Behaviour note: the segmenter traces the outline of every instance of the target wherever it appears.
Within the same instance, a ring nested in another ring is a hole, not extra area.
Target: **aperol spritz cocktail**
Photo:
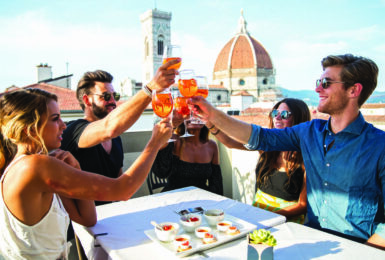
[[[174,92],[174,108],[176,112],[184,117],[190,115],[191,113],[189,106],[187,102],[189,98],[188,97],[184,97],[179,91],[175,91],[177,92]],[[194,136],[194,135],[188,133],[186,121],[188,120],[186,118],[184,121],[184,125],[185,129],[184,134],[180,136],[182,138]]]
[[[174,69],[179,70],[179,69],[181,65],[181,47],[178,45],[167,45],[164,50],[162,63],[164,64],[169,61],[171,60],[180,59],[180,62],[169,67],[167,68],[170,69]]]
[[[190,114],[190,111],[189,106],[187,102],[188,98],[183,96],[178,96],[174,98],[174,105],[176,112],[184,116],[185,116]]]
[[[155,114],[157,116],[161,118],[165,118],[171,115],[172,117],[173,103],[172,94],[169,88],[161,90],[153,90],[152,93],[152,107]],[[172,142],[177,141],[174,139],[169,139],[168,142]],[[155,124],[158,121],[156,117],[155,118]]]
[[[197,91],[195,95],[196,96],[202,96],[205,98],[207,98],[208,97],[209,89],[207,81],[207,78],[204,76],[195,76],[195,78],[197,85]],[[191,122],[194,124],[204,124],[206,123],[194,115],[191,118]]]
[[[204,96],[202,97],[207,98],[209,90],[207,89],[199,89],[199,87],[196,93],[196,96]]]
[[[152,106],[154,113],[158,116],[162,118],[165,118],[169,116],[172,111],[173,107],[173,101],[171,91],[168,89],[166,89],[162,91],[153,90],[152,95]]]
[[[198,89],[197,82],[195,79],[195,75],[193,70],[181,70],[179,73],[178,87],[181,94],[185,97],[191,97],[195,95]]]

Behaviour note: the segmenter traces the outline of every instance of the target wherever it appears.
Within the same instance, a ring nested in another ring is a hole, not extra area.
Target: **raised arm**
[[[90,123],[84,130],[79,140],[78,146],[81,148],[91,147],[104,141],[111,139],[120,135],[134,124],[151,101],[151,97],[148,96],[144,90],[141,90],[133,97],[128,101],[122,104],[115,109],[104,118]],[[166,69],[170,66],[180,61],[177,60],[173,60],[162,65],[157,71],[153,79],[147,86],[151,89],[163,89],[172,85],[175,81],[176,70],[172,69]]]
[[[65,197],[86,200],[113,201],[118,200],[127,200],[135,193],[145,180],[152,164],[159,149],[170,137],[172,129],[168,118],[166,118],[156,125],[154,127],[152,136],[141,154],[128,170],[122,174],[119,178],[115,179],[92,173],[85,172],[70,166],[54,158],[45,156],[35,155],[33,157],[39,157],[35,165],[29,168],[41,169],[39,172],[39,181],[36,185],[36,189],[59,194]]]
[[[242,144],[246,144],[250,137],[252,130],[251,125],[245,122],[236,119],[215,108],[202,97],[199,96],[191,98],[190,103],[194,105],[193,111],[199,116],[207,121],[210,121],[217,128],[228,136],[232,138],[236,141]]]
[[[243,144],[235,140],[227,135],[222,131],[215,126],[215,125],[208,121],[206,124],[206,125],[212,134],[222,143],[227,147],[229,148],[243,150],[247,150],[243,145]]]

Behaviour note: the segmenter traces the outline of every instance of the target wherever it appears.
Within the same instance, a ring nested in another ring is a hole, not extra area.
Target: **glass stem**
[[[184,120],[185,131],[184,135],[186,135],[188,133],[187,128],[186,120]]]

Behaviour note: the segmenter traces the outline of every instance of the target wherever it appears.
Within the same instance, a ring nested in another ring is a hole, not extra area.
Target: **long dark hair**
[[[285,103],[289,107],[292,117],[292,126],[310,120],[311,118],[309,109],[305,102],[301,100],[292,98],[286,98],[275,104],[273,108],[269,114],[269,128],[274,128],[273,120],[271,116],[271,112],[276,109],[281,105],[279,104]],[[281,152],[282,151],[270,151],[268,152],[261,152],[256,171],[257,179],[257,186],[259,187],[262,183],[266,183],[269,175],[276,171],[276,163]],[[286,172],[289,179],[285,186],[290,185],[291,177],[296,170],[300,167],[304,170],[303,158],[300,152],[294,151],[289,151],[286,155],[286,160],[287,162],[285,166]],[[300,189],[302,187],[296,187],[296,189]]]

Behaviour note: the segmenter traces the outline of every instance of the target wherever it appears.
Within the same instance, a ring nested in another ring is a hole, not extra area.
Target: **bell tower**
[[[140,16],[142,27],[142,40],[144,48],[143,54],[142,69],[142,84],[146,84],[152,79],[155,74],[157,69],[162,65],[162,58],[165,46],[171,43],[171,38],[170,26],[171,18],[171,13],[167,12],[161,11],[155,8],[147,11]]]

